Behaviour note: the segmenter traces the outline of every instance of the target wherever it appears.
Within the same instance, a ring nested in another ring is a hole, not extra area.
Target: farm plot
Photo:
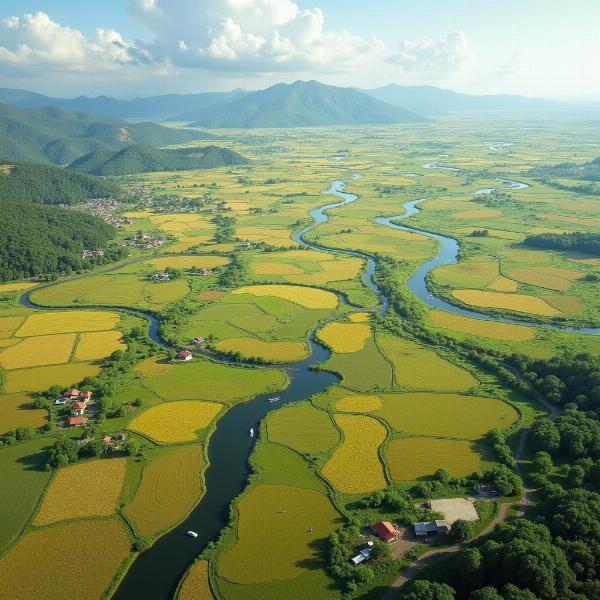
[[[347,396],[336,401],[335,404],[335,409],[341,412],[358,413],[365,413],[379,410],[382,406],[382,401],[381,397],[373,395],[356,395],[354,396]]]
[[[253,488],[240,499],[237,506],[239,516],[236,543],[219,556],[218,575],[232,582],[245,584],[290,579],[303,575],[306,571],[305,563],[316,561],[321,562],[327,538],[338,525],[339,516],[325,495],[317,491],[282,485],[259,485]]]
[[[179,523],[199,500],[203,491],[202,473],[206,466],[200,445],[192,444],[161,452],[158,457],[154,457],[144,469],[141,483],[133,500],[125,509],[125,514],[133,523],[138,533],[143,536],[154,535]]]
[[[54,477],[37,514],[34,519],[33,524],[38,526],[45,525],[63,520],[76,519],[84,517],[113,515],[117,508],[117,503],[124,481],[126,469],[126,459],[122,458],[95,460],[65,467],[59,470]]]
[[[30,315],[14,335],[18,337],[41,336],[45,335],[109,330],[114,328],[119,321],[119,315],[115,312],[86,310],[82,311],[68,311],[55,312],[41,312]]]
[[[317,409],[308,403],[304,402],[287,406],[270,414],[266,422],[268,437],[271,441],[283,444],[301,453],[314,453],[324,452],[330,449],[338,442],[339,436],[329,417],[328,413]]]
[[[125,350],[126,346],[122,339],[122,335],[120,331],[103,331],[99,332],[90,332],[81,334],[75,352],[75,359],[81,361],[90,361],[103,359],[117,350]]]
[[[47,420],[47,411],[43,409],[37,409],[33,408],[32,399],[28,394],[19,393],[19,394],[0,395],[0,435],[10,431],[14,430],[18,427],[27,426],[38,428],[46,424]]]
[[[39,600],[43,598],[52,598],[52,600],[93,599],[100,598],[108,587],[116,571],[129,554],[131,543],[121,523],[115,519],[103,520],[87,520],[59,525],[32,531],[17,543],[0,561],[0,580],[2,584],[4,597],[22,600]],[[80,568],[76,577],[70,577],[67,585],[59,584],[61,575],[57,573],[57,565],[64,563],[65,557],[93,557],[93,568]]]
[[[144,376],[144,382],[147,387],[160,396],[172,400],[203,400],[229,403],[251,398],[261,393],[275,392],[284,388],[287,383],[287,376],[284,371],[275,369],[250,369],[220,364],[201,359],[195,359],[190,363],[178,365],[168,364],[156,358],[152,358],[143,362],[135,369]]]
[[[36,282],[10,282],[8,283],[0,284],[0,293],[4,293],[19,292],[24,291],[30,289],[34,287],[39,284]]]
[[[412,434],[438,436],[476,440],[493,428],[505,429],[517,420],[518,414],[511,406],[497,399],[462,395],[424,392],[420,393],[386,394],[382,395],[383,407],[373,413],[386,420],[392,428],[398,431]]]
[[[386,484],[383,468],[379,458],[379,448],[387,436],[386,428],[374,418],[356,415],[336,415],[335,420],[343,434],[343,441],[341,446],[335,450],[330,459],[322,469],[322,474],[338,491],[350,494],[365,493],[384,488]]]
[[[67,386],[80,381],[86,377],[92,377],[98,374],[100,370],[99,366],[84,362],[83,363],[36,367],[24,369],[16,369],[7,373],[4,391],[8,393],[41,391],[45,390],[54,384],[63,386]]]
[[[507,278],[503,276],[500,276],[493,282],[488,286],[489,289],[500,292],[516,292],[518,289],[518,282]]]
[[[559,291],[565,291],[569,289],[575,280],[581,277],[581,273],[571,270],[553,267],[531,267],[529,268],[520,268],[511,270],[508,274],[512,278],[520,282],[539,287]]]
[[[369,322],[371,313],[365,312],[354,312],[356,313],[351,313],[348,317],[351,322],[356,323],[360,323]]]
[[[437,283],[455,288],[460,287],[466,287],[485,288],[494,282],[499,277],[499,265],[497,260],[486,256],[478,256],[468,260],[462,261],[456,264],[443,266],[435,269],[432,274],[433,278]]]
[[[329,323],[324,327],[318,331],[317,336],[323,343],[337,353],[351,353],[359,351],[363,349],[366,342],[371,336],[371,329],[369,325],[365,323]]]
[[[0,318],[0,339],[9,338],[19,326],[23,322],[24,318],[23,316],[9,316]]]
[[[214,402],[190,401],[173,401],[151,407],[132,420],[128,428],[161,443],[176,443],[197,440],[197,432],[207,427],[221,410],[222,405]]]
[[[461,289],[452,291],[452,295],[464,304],[486,308],[491,308],[551,317],[560,315],[562,313],[546,302],[544,299],[534,296],[522,294],[509,294],[497,292],[475,290],[471,289]]]
[[[234,291],[233,294],[250,294],[256,296],[272,296],[293,302],[308,309],[333,309],[337,307],[338,303],[338,299],[333,293],[315,288],[287,285],[265,285],[245,286]]]
[[[69,360],[75,340],[75,334],[56,334],[54,335],[38,336],[26,338],[16,344],[5,349],[0,352],[0,365],[6,369],[16,369],[65,363]]]
[[[208,563],[206,560],[198,560],[189,568],[182,582],[177,595],[177,600],[213,600],[214,597],[211,590],[209,582]]]
[[[306,344],[300,342],[282,341],[265,341],[247,337],[241,338],[232,338],[220,341],[216,345],[217,350],[225,352],[239,352],[242,356],[247,358],[258,357],[270,362],[293,362],[298,361],[308,356],[308,349]]]
[[[477,470],[480,463],[480,457],[474,444],[468,441],[418,437],[412,437],[392,440],[388,445],[385,452],[385,458],[390,470],[392,478],[397,481],[411,481],[422,477],[431,475],[439,469],[445,469],[454,477],[465,476]]]
[[[511,324],[493,322],[470,318],[442,311],[432,310],[430,314],[433,326],[451,330],[456,332],[476,335],[503,341],[528,341],[534,339],[535,335],[535,330],[529,327]]]
[[[478,384],[477,380],[467,371],[441,358],[434,352],[418,344],[407,339],[389,336],[379,336],[377,342],[394,366],[394,378],[395,384],[402,387],[439,391],[465,391]]]

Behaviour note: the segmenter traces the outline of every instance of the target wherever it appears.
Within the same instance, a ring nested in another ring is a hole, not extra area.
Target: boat
[[[269,398],[268,402],[270,403],[274,403],[279,401],[281,399],[278,397],[271,397],[273,398]]]
[[[254,428],[250,428],[249,433],[250,437],[254,437]]]
[[[196,538],[200,535],[196,532],[191,530],[189,531],[185,534],[191,537]]]

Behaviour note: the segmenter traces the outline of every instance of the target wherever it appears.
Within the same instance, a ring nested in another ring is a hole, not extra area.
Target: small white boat
[[[281,399],[278,397],[271,397],[273,398],[269,398],[268,402],[270,403],[274,403],[279,401]]]
[[[254,437],[254,428],[250,428],[249,433],[250,437]]]
[[[191,537],[196,538],[200,535],[196,532],[191,530],[189,531],[185,534]]]

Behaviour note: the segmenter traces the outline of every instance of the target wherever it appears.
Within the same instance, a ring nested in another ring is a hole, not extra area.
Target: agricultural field
[[[114,514],[117,508],[117,503],[125,477],[126,465],[126,458],[116,458],[111,460],[102,460],[90,461],[66,467],[58,471],[54,477],[43,499],[41,506],[32,523],[37,526],[46,525],[64,520],[78,519],[82,517],[103,516]]]
[[[141,536],[151,536],[177,524],[199,500],[203,489],[202,471],[206,467],[201,446],[192,444],[162,451],[157,455],[153,452],[148,463],[144,468],[141,482],[133,499],[123,511]]]
[[[213,600],[214,597],[209,584],[208,563],[206,560],[198,560],[189,568],[182,583],[177,595],[177,600]]]
[[[318,332],[318,337],[326,346],[330,348],[336,353],[350,353],[357,352],[363,349],[367,340],[371,338],[371,330],[368,324],[362,323],[339,323],[329,323]]]
[[[222,409],[222,405],[218,403],[197,401],[173,401],[149,408],[133,419],[129,425],[129,429],[154,440],[160,443],[177,443],[195,440],[197,436],[196,432],[207,427]]]
[[[10,431],[14,430],[18,427],[29,426],[35,428],[43,427],[47,422],[47,412],[42,409],[37,409],[32,406],[32,398],[27,394],[22,393],[12,394],[0,395],[0,435]]]
[[[330,292],[323,290],[308,287],[272,284],[274,285],[246,286],[234,291],[234,294],[247,294],[261,297],[266,296],[279,298],[290,301],[308,309],[332,309],[336,308],[338,304],[338,300],[336,296]]]

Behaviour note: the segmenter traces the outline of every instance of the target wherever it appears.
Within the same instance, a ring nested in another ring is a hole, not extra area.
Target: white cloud
[[[290,0],[169,0],[130,0],[130,12],[151,31],[156,40],[149,47],[156,58],[167,59],[180,66],[205,68],[216,70],[267,72],[281,70],[304,70],[344,72],[367,64],[370,58],[381,52],[382,44],[376,39],[366,39],[344,30],[326,30],[323,12],[319,8],[301,9]]]
[[[113,69],[118,66],[130,66],[148,62],[150,58],[145,50],[126,42],[119,33],[111,29],[97,29],[92,37],[86,37],[78,30],[60,25],[43,12],[32,14],[26,14],[22,17],[9,17],[0,21],[0,62],[17,68],[38,67],[66,70],[94,69],[100,71]]]
[[[439,40],[421,40],[417,41],[403,40],[399,43],[398,52],[386,58],[387,62],[399,67],[406,72],[415,71],[424,77],[439,78],[448,75],[473,61],[474,55],[467,38],[463,32],[455,32],[447,35],[445,39]]]

